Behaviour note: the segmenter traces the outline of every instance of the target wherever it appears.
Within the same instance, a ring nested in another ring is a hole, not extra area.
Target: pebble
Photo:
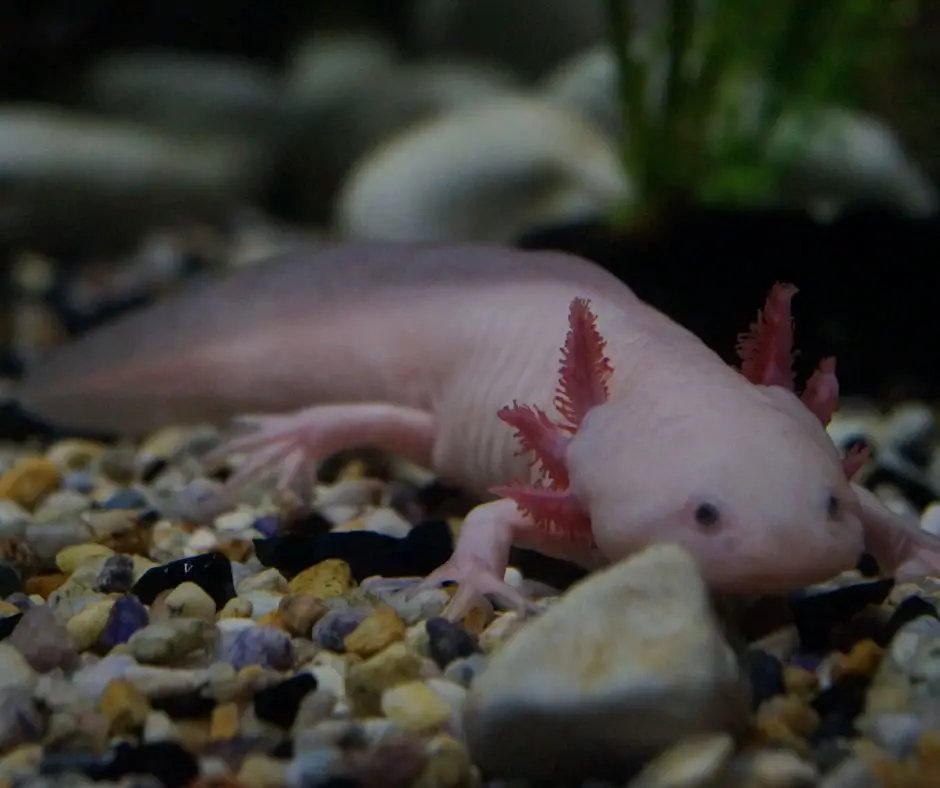
[[[100,711],[109,722],[109,735],[118,736],[135,731],[143,727],[151,710],[149,701],[133,684],[125,679],[113,679],[106,687],[99,703]]]
[[[696,570],[694,559],[679,547],[654,546],[577,584],[555,605],[518,632],[493,653],[486,671],[471,686],[465,722],[471,753],[480,767],[503,775],[531,779],[564,779],[566,775],[621,779],[630,775],[639,760],[655,755],[690,735],[709,731],[739,733],[747,723],[751,692],[712,610],[709,594]],[[596,763],[597,774],[585,774],[585,763]]]
[[[437,731],[451,718],[451,709],[447,702],[421,681],[410,681],[390,688],[383,692],[381,698],[381,710],[384,715],[407,732],[426,735]]]
[[[350,566],[345,562],[338,559],[327,559],[299,573],[290,581],[289,590],[293,593],[300,593],[323,599],[343,596],[351,589],[353,581]]]
[[[170,617],[181,618],[191,618],[200,619],[209,623],[214,622],[216,615],[216,605],[212,598],[199,586],[191,582],[184,582],[171,591],[163,600]]]
[[[222,658],[238,670],[249,666],[256,665],[277,670],[286,670],[290,668],[294,659],[292,643],[288,634],[276,628],[268,626],[251,626],[241,630],[231,639],[226,644]]]
[[[127,595],[116,598],[109,612],[108,619],[100,636],[101,645],[108,650],[129,641],[132,636],[149,624],[149,613],[146,607],[133,595]]]
[[[214,629],[201,619],[191,618],[178,618],[149,624],[135,632],[127,642],[130,653],[141,663],[163,664],[178,663],[195,651],[200,651],[209,647],[213,636]]]
[[[81,611],[72,616],[66,624],[66,630],[72,638],[76,648],[80,652],[90,650],[101,640],[110,620],[112,612],[116,599],[106,598],[84,607]]]
[[[77,665],[78,654],[72,637],[47,605],[37,605],[27,611],[5,643],[18,649],[29,664],[39,673],[46,673],[58,669],[68,671]]]
[[[0,476],[0,498],[11,500],[28,510],[35,508],[43,499],[59,487],[62,479],[60,471],[54,462],[44,458],[28,458],[24,457],[16,462]]]
[[[344,639],[343,643],[345,652],[362,657],[368,657],[378,653],[393,643],[404,639],[406,628],[394,608],[383,603],[361,621]]]

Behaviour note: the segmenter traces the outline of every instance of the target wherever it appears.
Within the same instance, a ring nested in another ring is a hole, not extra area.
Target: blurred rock
[[[347,236],[361,239],[407,241],[473,241],[507,242],[531,227],[556,221],[569,221],[607,211],[631,191],[620,170],[615,149],[605,137],[575,115],[535,98],[503,98],[443,115],[389,141],[357,165],[344,185],[337,202],[338,230]]]
[[[283,108],[279,81],[273,72],[246,59],[191,54],[184,52],[151,50],[110,54],[101,59],[89,69],[84,87],[84,101],[94,110],[180,133],[234,133],[243,137],[267,138],[279,127]]]
[[[211,138],[188,139],[151,130],[135,124],[102,120],[90,116],[34,105],[8,105],[0,110],[0,179],[4,183],[0,204],[0,236],[7,244],[17,244],[39,249],[95,251],[105,248],[136,245],[146,230],[175,223],[220,222],[255,195],[265,175],[265,163],[252,145]]]
[[[513,78],[497,69],[471,63],[447,60],[400,64],[387,43],[367,37],[336,35],[300,47],[287,76],[286,99],[290,109],[279,170],[278,189],[287,190],[288,214],[305,221],[318,221],[329,217],[333,196],[353,164],[391,136],[440,113],[514,92],[518,88]]]

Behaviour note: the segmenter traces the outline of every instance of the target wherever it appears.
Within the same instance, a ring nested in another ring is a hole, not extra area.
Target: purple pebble
[[[277,535],[279,531],[279,526],[278,519],[273,516],[262,516],[255,520],[253,524],[254,529],[267,538],[272,537]]]
[[[352,608],[341,610],[331,611],[324,616],[314,625],[311,635],[312,640],[323,648],[338,653],[345,653],[344,639],[370,614],[367,609]]]
[[[109,650],[120,644],[126,643],[135,632],[149,624],[149,614],[147,609],[135,595],[127,595],[118,598],[112,606],[108,620],[100,639],[100,643],[102,647]]]
[[[293,664],[293,648],[289,635],[281,630],[267,626],[252,626],[240,631],[225,644],[222,659],[230,664],[237,670],[254,665],[276,670],[288,670]]]

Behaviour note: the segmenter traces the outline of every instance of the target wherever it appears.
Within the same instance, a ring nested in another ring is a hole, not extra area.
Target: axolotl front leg
[[[863,526],[867,551],[874,556],[881,569],[901,583],[926,576],[940,576],[940,538],[921,529],[917,518],[897,514],[889,509],[872,493],[857,483],[851,482],[858,501],[857,513]],[[748,380],[757,385],[779,387],[795,393],[795,378],[792,367],[793,356],[793,325],[790,303],[797,290],[792,284],[777,284],[772,289],[763,309],[747,331],[739,336],[737,349],[742,362],[741,371]],[[799,399],[826,429],[838,405],[839,388],[833,358],[825,358],[809,379]],[[842,465],[850,482],[869,458],[867,449],[855,448],[844,456]]]

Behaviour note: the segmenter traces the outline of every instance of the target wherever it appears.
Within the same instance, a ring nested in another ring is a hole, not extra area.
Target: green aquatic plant
[[[917,0],[663,0],[664,12],[655,29],[640,30],[629,8],[636,0],[605,0],[616,62],[620,105],[623,116],[622,163],[634,184],[634,198],[615,219],[632,227],[689,204],[748,205],[774,191],[786,156],[767,157],[767,142],[784,113],[802,123],[816,107],[829,103],[851,106],[861,104],[867,76],[895,53],[900,31],[916,17]]]

